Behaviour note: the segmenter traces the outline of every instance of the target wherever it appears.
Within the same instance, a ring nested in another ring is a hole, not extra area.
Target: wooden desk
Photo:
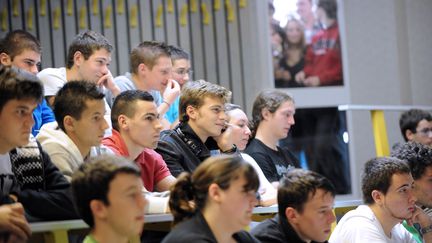
[[[66,220],[64,221],[56,221],[44,222],[32,223],[30,224],[33,234],[37,234],[39,233],[43,234],[44,242],[49,243],[68,243],[68,231],[73,230],[84,229],[88,229],[88,225],[82,220]],[[264,219],[271,217],[279,211],[277,205],[267,207],[256,207],[253,212],[253,221],[261,221]],[[149,215],[145,215],[145,224],[153,224],[152,228],[159,223],[168,223],[173,220],[173,216],[170,214],[153,214]],[[339,209],[351,209],[363,203],[361,200],[353,200],[351,201],[339,201],[335,202],[335,212],[337,213]]]

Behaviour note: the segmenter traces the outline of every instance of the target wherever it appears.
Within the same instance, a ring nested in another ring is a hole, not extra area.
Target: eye
[[[24,116],[26,114],[26,110],[24,109],[17,109],[16,112],[17,115],[20,116]]]

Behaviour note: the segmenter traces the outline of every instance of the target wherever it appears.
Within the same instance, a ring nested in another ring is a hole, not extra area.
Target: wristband
[[[163,101],[162,103],[165,103],[169,106],[171,106],[171,104],[164,100]]]
[[[232,148],[228,150],[224,151],[222,151],[222,153],[226,153],[229,154],[233,153],[237,151],[237,147],[234,143],[232,147]]]
[[[422,235],[426,234],[430,232],[432,232],[432,223],[431,225],[424,227],[422,227],[420,231],[422,234]]]

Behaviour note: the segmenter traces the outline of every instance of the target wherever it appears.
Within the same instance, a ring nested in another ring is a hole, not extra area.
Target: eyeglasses
[[[179,75],[184,76],[187,74],[190,76],[188,77],[192,77],[193,71],[194,70],[188,69],[190,70],[182,69],[178,69],[180,70],[175,70],[174,72]]]
[[[415,131],[420,134],[425,137],[432,136],[432,128],[424,128],[420,130]]]

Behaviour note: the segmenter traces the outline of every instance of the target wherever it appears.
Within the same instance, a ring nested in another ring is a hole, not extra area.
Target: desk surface
[[[37,232],[42,232],[59,230],[64,229],[79,229],[88,228],[88,226],[81,218],[76,220],[52,221],[48,222],[44,222],[32,223],[30,224],[32,232],[36,233]],[[173,220],[173,216],[170,214],[150,214],[145,216],[145,223],[169,222]],[[253,213],[256,214],[264,214],[277,213],[278,209],[277,204],[269,207],[255,207]],[[352,206],[357,206],[363,203],[361,200],[350,200],[348,201],[339,201],[335,202],[335,208],[347,207]]]

